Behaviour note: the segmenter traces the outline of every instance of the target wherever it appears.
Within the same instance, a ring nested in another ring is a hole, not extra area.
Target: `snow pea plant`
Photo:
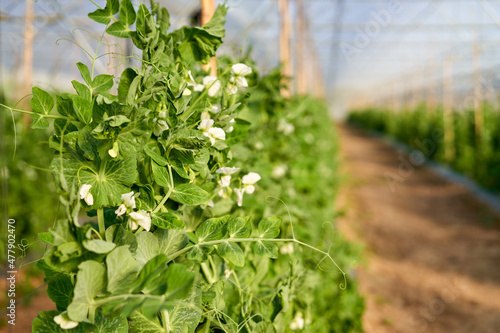
[[[33,322],[33,332],[275,332],[273,322],[286,308],[286,302],[277,303],[277,299],[284,299],[280,281],[266,281],[265,277],[279,251],[278,244],[293,242],[314,248],[293,238],[280,238],[281,217],[265,216],[254,222],[244,205],[244,196],[256,194],[261,176],[234,160],[230,147],[247,139],[250,123],[236,116],[246,100],[253,69],[241,62],[219,68],[217,76],[210,76],[200,67],[214,56],[225,34],[224,23],[227,7],[219,6],[210,22],[202,27],[186,27],[170,32],[169,12],[153,1],[150,7],[133,5],[130,0],[107,0],[104,8],[100,7],[87,16],[105,27],[96,52],[90,68],[82,63],[76,63],[83,81],[71,81],[75,93],[51,94],[37,87],[32,89],[31,111],[8,109],[31,114],[33,129],[49,128],[52,119],[53,133],[48,144],[55,152],[50,168],[67,218],[56,222],[51,230],[38,235],[48,248],[37,266],[44,271],[48,295],[55,302],[57,311],[42,311]],[[140,67],[127,67],[118,78],[107,74],[94,75],[94,65],[106,34],[121,38],[129,38],[143,54],[130,56],[140,62]],[[238,276],[252,277],[251,282],[241,286]]]

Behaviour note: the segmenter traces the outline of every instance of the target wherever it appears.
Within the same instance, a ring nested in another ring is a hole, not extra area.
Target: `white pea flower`
[[[235,85],[233,86],[245,88],[248,87],[248,83],[245,77],[241,76],[233,76],[230,78],[230,82]]]
[[[233,64],[231,70],[232,74],[237,75],[244,76],[248,75],[252,73],[252,68],[242,63]]]
[[[215,205],[213,200],[212,200],[206,205],[209,207],[214,207]]]
[[[235,84],[231,83],[229,83],[227,87],[227,93],[230,95],[234,95],[238,92],[238,88]]]
[[[222,187],[229,187],[231,179],[231,175],[239,171],[239,168],[233,167],[223,167],[216,170],[216,173],[221,174],[223,174],[220,181],[219,180],[219,185]]]
[[[219,113],[221,109],[219,105],[216,105],[212,106],[212,107],[210,111],[215,114]]]
[[[240,169],[241,168],[233,167],[223,167],[216,170],[216,173],[222,174],[229,175],[233,174],[239,171]]]
[[[294,252],[294,250],[293,243],[288,243],[286,244],[280,248],[280,253],[284,255],[286,254],[290,254]]]
[[[118,217],[124,215],[127,211],[127,207],[123,204],[121,204],[115,212],[115,213]]]
[[[242,206],[243,196],[245,189],[241,190],[238,188],[233,188],[235,195],[236,193],[237,204],[240,208]]]
[[[166,121],[166,112],[162,111],[164,112],[160,112],[158,117],[153,119],[154,124],[155,122],[155,128],[154,126],[153,133],[156,135],[154,136],[159,136],[163,133],[162,132],[169,129],[169,127]]]
[[[208,94],[210,97],[214,97],[217,94],[221,87],[221,82],[214,76],[207,76],[203,78],[203,85],[208,87]]]
[[[251,172],[248,174],[242,177],[242,183],[244,187],[244,191],[249,194],[252,194],[255,190],[254,184],[259,181],[262,177],[257,173]]]
[[[136,196],[132,190],[131,192],[127,193],[121,195],[121,198],[125,206],[129,208],[134,209],[136,208],[136,204],[135,199]]]
[[[285,165],[278,165],[273,168],[272,175],[273,178],[280,178],[284,176],[286,174],[287,170],[287,166]]]
[[[201,120],[211,119],[210,118],[210,113],[207,111],[203,111],[205,112],[202,112],[201,116]]]
[[[256,142],[254,146],[256,148],[254,149],[261,150],[264,148],[264,144],[262,142],[258,141],[259,142]]]
[[[229,187],[230,185],[231,179],[231,175],[225,175],[223,176],[222,176],[220,181],[218,183],[220,187]]]
[[[129,223],[130,228],[133,230],[137,229],[139,225],[140,226],[142,227],[147,231],[149,231],[151,227],[151,219],[149,213],[143,210],[141,210],[137,212],[132,212],[129,214],[130,218]]]
[[[223,129],[217,127],[213,127],[209,129],[208,132],[204,133],[205,136],[209,137],[210,140],[212,145],[214,145],[216,139],[222,140],[226,140],[225,139],[226,134]]]
[[[190,89],[189,88],[185,88],[183,91],[182,96],[190,96],[192,93]]]
[[[63,329],[72,329],[78,326],[79,322],[72,321],[69,317],[66,312],[64,312],[58,315],[53,318],[56,323]]]
[[[234,131],[234,127],[232,126],[230,126],[226,131],[226,133],[230,133]],[[229,123],[231,124],[235,123],[235,119],[234,118],[230,120]]]
[[[84,199],[84,200],[89,206],[93,205],[94,199],[93,201],[93,196],[90,192],[90,188],[93,186],[89,184],[84,184],[80,189],[79,193],[80,195],[80,199]]]
[[[223,129],[216,127],[212,127],[214,123],[214,120],[210,119],[203,119],[198,127],[199,131],[200,129],[203,133],[203,135],[207,136],[210,140],[212,145],[214,145],[216,140],[217,139],[221,140],[225,140],[225,134],[226,134]]]
[[[214,120],[209,118],[210,119],[202,119],[198,127],[198,129],[204,132],[208,132],[208,131],[214,124]]]
[[[302,330],[304,327],[305,322],[303,318],[303,316],[301,312],[298,312],[295,317],[290,324],[290,329],[293,330]]]
[[[121,199],[123,203],[118,208],[115,212],[116,216],[121,216],[125,214],[126,213],[128,209],[135,209],[136,207],[135,199],[139,194],[140,193],[134,194],[133,190],[132,192],[126,193],[121,195]]]
[[[282,132],[287,136],[293,133],[295,129],[294,125],[287,122],[283,119],[280,119],[278,126],[278,131]]]

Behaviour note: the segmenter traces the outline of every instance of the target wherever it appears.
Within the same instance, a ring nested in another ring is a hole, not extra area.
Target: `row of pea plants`
[[[314,138],[315,110],[324,110],[317,102],[282,99],[257,86],[271,85],[277,95],[280,81],[260,79],[248,63],[221,63],[216,77],[207,75],[199,66],[213,57],[225,34],[223,25],[227,7],[219,6],[210,22],[202,27],[185,27],[171,32],[168,11],[157,4],[135,6],[128,0],[107,0],[106,6],[89,14],[90,19],[105,25],[105,34],[131,39],[142,55],[134,56],[142,65],[125,69],[118,79],[117,94],[111,92],[116,80],[111,74],[94,75],[95,56],[90,67],[77,63],[83,82],[71,81],[75,92],[52,95],[37,87],[33,87],[32,111],[11,110],[30,113],[33,129],[54,128],[48,144],[56,152],[50,166],[66,217],[60,220],[47,232],[38,235],[48,248],[36,267],[44,271],[48,294],[58,310],[41,312],[33,322],[33,332],[217,332],[358,331],[361,302],[342,267],[349,265],[354,251],[341,239],[325,236],[334,229],[329,225],[322,227],[324,212],[332,208],[332,191],[322,184],[333,175],[335,165],[319,161],[312,153],[335,154],[323,149],[330,130],[323,127],[324,138]],[[267,96],[283,107],[274,111],[264,102],[249,98],[253,90]],[[303,123],[311,133],[302,138],[294,129]],[[296,147],[292,139],[305,140],[308,146]],[[289,109],[303,119],[287,119]],[[332,256],[337,249],[342,260],[337,263]],[[291,183],[280,188],[280,177]],[[281,206],[271,201],[286,198]],[[288,209],[285,224],[280,216]]]
[[[350,114],[348,120],[351,123],[364,128],[384,133],[409,146],[420,151],[428,158],[448,166],[474,180],[479,184],[486,188],[496,192],[500,191],[500,171],[498,167],[500,160],[500,114],[491,105],[485,104],[482,111],[484,119],[480,131],[476,132],[474,111],[469,109],[452,113],[451,122],[445,129],[444,116],[442,108],[434,110],[428,110],[422,105],[416,109],[395,113],[387,110],[373,109],[355,111]],[[446,131],[452,132],[451,136],[447,135]],[[447,137],[452,138],[451,142]]]

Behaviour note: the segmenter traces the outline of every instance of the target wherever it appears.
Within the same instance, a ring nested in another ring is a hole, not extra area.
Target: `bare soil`
[[[381,140],[349,127],[340,126],[340,133],[343,170],[347,180],[341,190],[338,207],[347,214],[339,220],[339,226],[347,237],[364,245],[365,262],[356,268],[361,292],[366,297],[366,311],[363,318],[364,327],[367,333],[413,332],[500,333],[500,218],[481,203],[463,186],[443,180],[431,170],[425,167],[408,168],[408,158]]]

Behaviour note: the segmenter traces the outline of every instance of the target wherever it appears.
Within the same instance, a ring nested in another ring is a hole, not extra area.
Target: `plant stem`
[[[42,114],[30,111],[19,109],[13,108],[6,105],[0,103],[0,106],[5,108],[11,111],[33,115],[37,115],[42,117],[44,118],[59,119],[63,119],[70,120],[70,118],[65,116],[54,115],[46,114]]]
[[[190,105],[190,107],[178,118],[180,118],[184,121],[187,121],[195,111],[194,109],[201,99],[205,97],[205,96],[208,92],[208,88],[206,86],[202,94],[196,99],[194,103]]]
[[[97,208],[98,221],[99,233],[102,235],[106,234],[105,233],[105,224],[104,217],[103,208],[99,208],[98,210]]]
[[[174,185],[173,177],[171,167],[172,166],[168,165],[168,169],[170,178],[170,186],[167,193],[166,194],[158,205],[153,211],[152,213],[155,213],[159,211],[163,206],[168,199],[170,195],[171,195],[173,191]]]

